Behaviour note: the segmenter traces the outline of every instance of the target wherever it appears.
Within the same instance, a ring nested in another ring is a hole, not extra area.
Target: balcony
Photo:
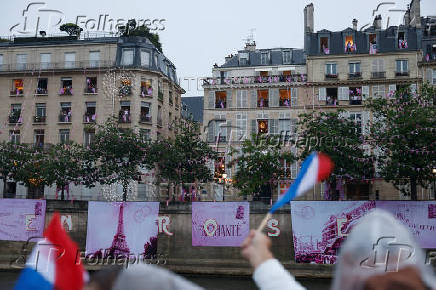
[[[349,80],[360,79],[362,78],[361,72],[353,72],[355,73],[350,73],[348,74],[348,78]]]
[[[14,114],[13,114],[9,116],[9,123],[12,124],[20,124],[22,123],[22,119],[20,115]]]
[[[61,88],[59,91],[59,95],[62,96],[72,96],[73,94],[73,89],[70,87],[64,87],[66,88]]]
[[[45,123],[46,121],[46,116],[34,116],[33,121],[35,123]]]
[[[97,63],[86,60],[84,61],[78,61],[65,63],[64,61],[55,63],[20,63],[4,64],[0,66],[0,72],[30,71],[43,71],[66,70],[81,70],[85,69],[108,68],[114,66],[114,61],[100,61]]]
[[[359,98],[353,99],[352,100],[350,96],[350,99],[349,104],[352,105],[362,105],[362,99],[357,99]]]
[[[84,90],[84,94],[87,95],[93,95],[98,93],[98,88],[94,87],[86,87]]]
[[[325,74],[325,80],[334,80],[338,79],[338,74]]]
[[[260,99],[259,101],[258,99],[257,106],[259,108],[268,107],[269,103],[268,99]]]
[[[35,95],[38,96],[46,96],[48,95],[48,91],[47,88],[37,88],[35,91]]]
[[[68,114],[59,114],[59,122],[62,123],[71,123],[72,118],[71,113],[70,111]]]
[[[142,87],[140,88],[141,94],[140,92],[140,97],[144,98],[145,97],[152,97],[153,90],[152,87]]]
[[[24,92],[23,89],[15,89],[10,91],[10,96],[13,97],[20,97],[24,96]]]
[[[260,76],[246,76],[242,77],[220,78],[222,77],[214,78],[207,78],[203,79],[203,86],[216,85],[220,85],[243,84],[241,85],[250,84],[275,83],[290,83],[307,82],[307,74],[293,74],[291,75],[282,75]]]
[[[409,72],[408,71],[404,71],[398,72],[399,71],[395,72],[395,76],[398,77],[407,77],[409,76]]]
[[[226,101],[218,101],[217,103],[216,101],[215,108],[222,109],[226,108]]]
[[[86,123],[96,123],[96,114],[89,113],[85,113],[83,117],[83,122]]]
[[[147,114],[141,114],[140,117],[140,122],[143,123],[150,123],[152,122],[152,118],[151,115]]]
[[[384,72],[371,72],[371,79],[385,79],[386,77],[386,72],[382,71]]]

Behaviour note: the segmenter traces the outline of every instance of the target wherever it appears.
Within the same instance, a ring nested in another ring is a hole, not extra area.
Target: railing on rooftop
[[[88,40],[102,38],[117,38],[121,36],[115,32],[82,32],[79,37],[74,36],[70,36],[63,33],[58,33],[46,35],[45,37],[40,36],[34,37],[36,36],[14,36],[16,35],[8,36],[0,36],[1,42],[15,42],[19,43],[32,42],[44,42],[55,41],[78,40]]]
[[[100,61],[98,62],[86,60],[84,61],[67,62],[35,63],[22,63],[4,64],[0,65],[0,72],[25,71],[41,71],[62,70],[87,69],[95,69],[102,68],[111,67],[115,65],[113,61]]]
[[[253,76],[231,77],[227,78],[223,77],[211,78],[203,78],[203,85],[220,85],[243,84],[248,84],[271,83],[280,83],[307,82],[307,74],[294,74],[292,75],[282,75],[260,76]]]

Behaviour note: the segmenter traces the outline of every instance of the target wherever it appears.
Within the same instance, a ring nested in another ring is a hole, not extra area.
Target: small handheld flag
[[[84,279],[87,274],[84,269],[78,256],[78,246],[73,242],[65,231],[60,222],[60,216],[55,212],[49,225],[44,232],[44,239],[36,244],[27,262],[25,267],[22,271],[14,289],[17,290],[27,289],[44,290],[58,289],[63,290],[71,290],[82,289],[84,284]]]
[[[320,152],[313,152],[305,159],[301,166],[300,172],[294,182],[289,188],[274,204],[271,208],[267,215],[262,222],[258,229],[258,230],[262,230],[265,225],[267,221],[276,210],[280,208],[284,205],[288,203],[296,197],[301,195],[310,189],[316,184],[321,181],[327,178],[331,173],[333,171],[334,165],[330,158],[327,155]]]

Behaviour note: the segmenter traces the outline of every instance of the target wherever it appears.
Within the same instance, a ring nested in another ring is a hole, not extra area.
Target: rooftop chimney
[[[255,51],[256,49],[256,45],[255,41],[248,41],[250,42],[246,42],[245,46],[245,50],[251,51]]]
[[[313,3],[311,3],[304,7],[304,32],[306,33],[310,32],[311,34],[314,30],[314,8]]]
[[[354,18],[352,22],[353,28],[353,30],[357,30],[357,28],[358,20]]]
[[[382,19],[381,15],[377,15],[374,19],[373,24],[374,28],[377,29],[381,29],[382,23]]]

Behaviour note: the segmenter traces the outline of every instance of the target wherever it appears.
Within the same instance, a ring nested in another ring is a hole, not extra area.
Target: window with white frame
[[[285,64],[289,64],[291,63],[292,55],[290,50],[287,50],[283,51],[283,63]]]
[[[14,144],[20,144],[20,130],[10,130],[9,133],[9,141]]]
[[[27,62],[27,54],[17,54],[16,57],[16,69],[19,70],[24,70],[26,68]]]
[[[76,53],[74,52],[69,52],[64,54],[64,64],[65,68],[74,68],[75,66],[76,57]]]
[[[237,134],[236,135],[237,141],[239,141],[244,140],[247,136],[247,114],[237,114],[236,117]]]
[[[141,50],[141,56],[140,54],[141,60],[141,66],[143,66],[148,67],[150,64],[150,52],[145,50]]]
[[[121,65],[127,66],[125,65],[133,65],[134,55],[134,49],[124,49],[122,50]]]
[[[51,54],[49,53],[41,53],[40,56],[40,68],[43,69],[48,69],[50,65],[51,59]]]
[[[352,62],[354,63],[349,63],[349,73],[352,74],[356,74],[360,73],[360,62]]]
[[[239,108],[246,108],[248,106],[247,99],[248,91],[246,90],[237,90],[236,100],[238,109]]]
[[[100,64],[100,52],[98,51],[90,51],[89,54],[89,63],[90,67],[98,67]]]
[[[336,75],[337,73],[336,67],[336,63],[327,63],[326,66],[326,75]]]
[[[261,64],[264,65],[269,64],[269,52],[261,52]]]
[[[385,96],[385,85],[377,85],[372,87],[372,96],[375,98],[384,98]]]
[[[70,137],[70,130],[68,129],[60,129],[59,132],[60,142],[61,144],[65,144],[69,143]]]
[[[243,52],[242,52],[238,54],[239,58],[239,64],[242,65],[248,65],[249,61],[249,53]]]
[[[396,60],[396,72],[399,73],[403,73],[408,72],[408,60]]]
[[[95,137],[95,129],[91,128],[88,128],[84,130],[84,143],[85,147],[89,147],[92,142],[94,141]]]
[[[350,112],[349,115],[349,119],[355,123],[355,129],[358,134],[361,134],[362,132],[362,114],[361,112],[355,113],[357,112]]]

